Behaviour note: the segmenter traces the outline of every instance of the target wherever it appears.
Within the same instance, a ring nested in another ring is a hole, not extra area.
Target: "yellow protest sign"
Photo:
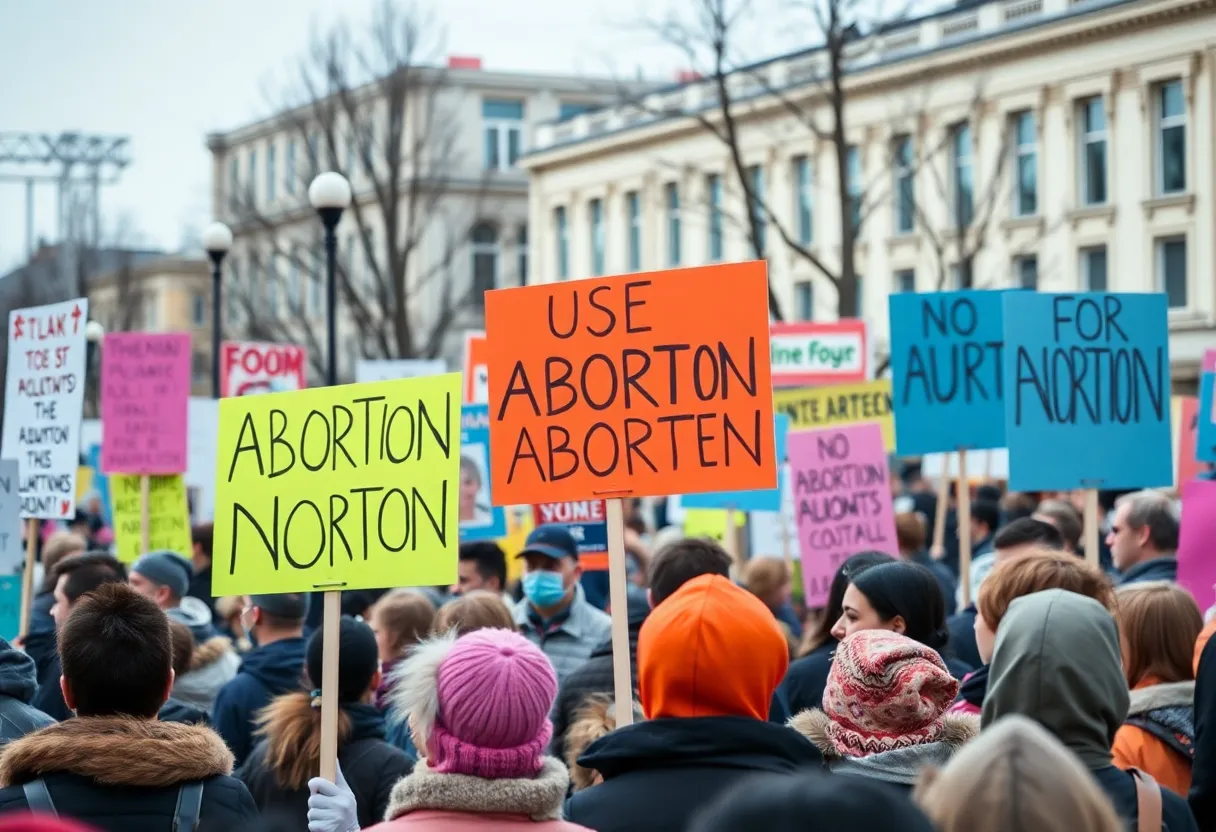
[[[725,541],[727,525],[727,511],[722,509],[687,509],[684,513],[684,520],[683,525],[684,535],[689,538],[709,538],[721,542]],[[735,511],[736,527],[742,527],[746,516],[744,512]]]
[[[522,578],[524,561],[514,556],[523,549],[526,544],[526,539],[534,527],[534,516],[530,506],[523,507],[507,507],[506,512],[508,534],[496,541],[507,555],[507,578],[509,583]]]
[[[214,595],[293,592],[452,584],[457,574],[461,374],[447,374],[223,399],[219,406],[213,581]]]
[[[149,493],[149,550],[170,550],[190,559],[192,552],[192,542],[186,489],[182,475],[150,476]],[[114,540],[118,560],[127,563],[135,561],[141,554],[141,477],[137,475],[109,475],[112,509]]]
[[[857,423],[873,422],[880,425],[885,449],[890,453],[895,451],[894,417],[892,411],[892,388],[890,380],[879,380],[865,383],[779,390],[774,393],[774,411],[789,414],[791,430],[803,430]]]

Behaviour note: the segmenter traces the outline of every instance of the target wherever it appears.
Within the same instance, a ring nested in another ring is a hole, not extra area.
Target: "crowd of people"
[[[193,553],[149,552],[125,566],[72,530],[57,531],[42,545],[40,583],[25,638],[0,650],[0,829],[307,831],[535,829],[539,832],[867,830],[871,832],[1095,832],[1216,829],[1216,651],[1205,612],[1216,596],[1197,599],[1175,582],[1180,517],[1174,499],[1156,491],[1102,496],[1102,552],[1085,558],[1082,516],[1070,494],[1009,494],[981,485],[970,504],[974,547],[970,586],[961,588],[957,509],[952,499],[939,536],[933,489],[912,468],[897,486],[899,557],[862,550],[837,565],[824,608],[804,608],[796,567],[760,553],[741,565],[714,540],[688,538],[633,511],[628,519],[629,586],[625,599],[634,701],[615,702],[610,607],[602,574],[583,573],[576,540],[564,526],[539,526],[518,553],[520,580],[509,581],[508,554],[490,540],[462,543],[454,585],[343,593],[337,687],[322,694],[319,599],[301,593],[214,599],[210,590],[210,528],[195,529]],[[338,777],[318,777],[323,697],[338,698]],[[33,812],[49,825],[12,827]]]

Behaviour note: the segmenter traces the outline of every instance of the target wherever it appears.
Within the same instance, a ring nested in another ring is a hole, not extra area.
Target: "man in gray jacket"
[[[0,639],[0,747],[55,722],[53,718],[30,705],[37,689],[35,663],[32,658],[10,646],[7,641]]]

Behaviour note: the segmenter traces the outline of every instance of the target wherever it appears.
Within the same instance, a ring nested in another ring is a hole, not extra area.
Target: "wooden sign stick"
[[[616,727],[620,727],[632,724],[633,706],[629,637],[628,627],[626,557],[624,542],[624,524],[623,506],[620,498],[610,498],[605,500],[609,568],[612,646]]]
[[[141,555],[149,552],[151,548],[150,541],[150,475],[141,475],[140,513],[140,535]]]
[[[1084,533],[1084,544],[1086,560],[1095,566],[1099,566],[1099,519],[1098,490],[1094,488],[1085,489],[1084,499],[1085,498],[1083,523]]]
[[[959,578],[962,589],[963,607],[971,604],[971,592],[970,579],[972,548],[970,508],[970,496],[965,449],[960,449],[958,453],[959,464],[957,486],[957,521],[960,550],[959,567]]]
[[[320,777],[336,783],[338,736],[338,681],[341,604],[341,590],[324,591],[323,645],[323,657],[321,691]]]
[[[26,521],[27,533],[24,568],[22,575],[20,610],[19,635],[22,639],[28,633],[33,593],[34,568],[36,556],[38,534],[40,521],[35,518],[30,518]]]

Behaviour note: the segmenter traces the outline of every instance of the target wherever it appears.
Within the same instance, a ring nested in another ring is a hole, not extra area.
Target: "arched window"
[[[498,232],[493,224],[486,222],[480,222],[473,228],[471,237],[472,245],[472,285],[474,302],[480,306],[483,302],[483,292],[497,288],[498,261],[499,251]]]

